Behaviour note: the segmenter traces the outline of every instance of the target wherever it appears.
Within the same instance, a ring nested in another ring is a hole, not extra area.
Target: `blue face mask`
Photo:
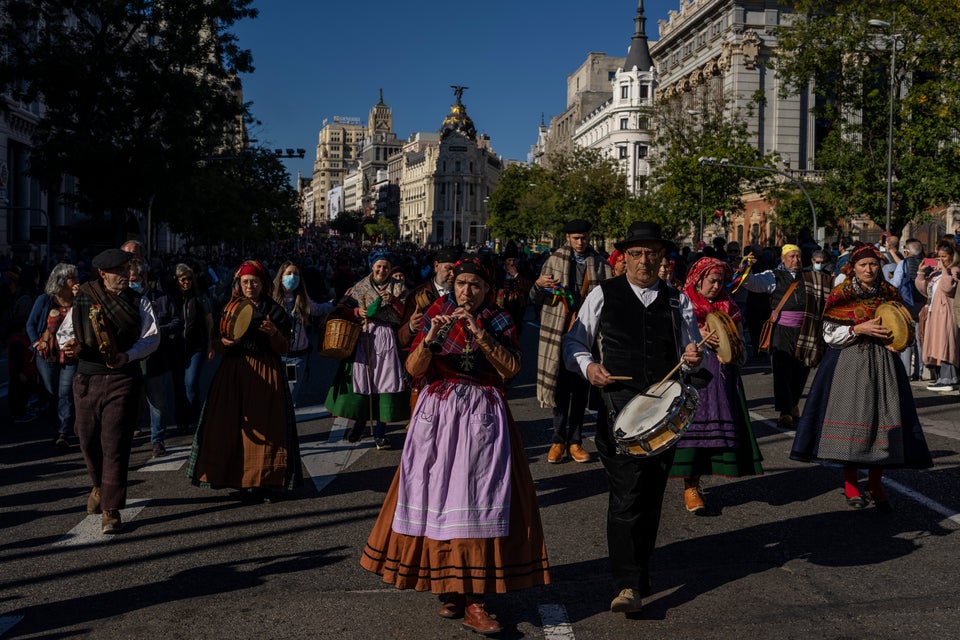
[[[130,281],[128,284],[129,288],[133,290],[138,293],[144,293],[144,284],[140,281]]]
[[[288,290],[293,290],[297,288],[300,282],[299,276],[294,274],[283,275],[282,281],[284,288]]]

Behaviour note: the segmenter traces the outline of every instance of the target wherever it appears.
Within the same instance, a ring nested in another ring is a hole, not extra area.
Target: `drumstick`
[[[682,357],[680,361],[658,384],[658,385],[662,384],[666,382],[674,376],[684,363],[684,359]],[[715,332],[714,330],[710,330],[696,346],[699,348],[703,346],[709,338],[713,336]]]
[[[618,376],[610,375],[612,376],[608,376],[608,379],[616,381],[625,381],[632,380],[634,376]]]

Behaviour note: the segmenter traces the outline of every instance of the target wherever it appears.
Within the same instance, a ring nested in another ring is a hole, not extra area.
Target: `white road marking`
[[[565,607],[559,604],[544,604],[538,606],[544,637],[550,640],[575,640],[574,632],[569,620]]]
[[[295,409],[296,419],[297,423],[311,420],[329,417],[331,414],[323,404],[303,407],[298,407]]]
[[[960,526],[960,513],[888,477],[884,477],[883,485],[917,502],[944,517],[945,521],[940,523],[943,527],[948,522]],[[792,430],[787,430],[778,426],[775,419],[768,419],[755,412],[750,412],[751,420],[765,422],[769,426],[782,433],[791,433]]]
[[[192,445],[193,444],[167,447],[167,455],[157,458],[152,458],[137,470],[139,472],[150,472],[173,471],[179,470],[188,459]]]
[[[358,443],[350,443],[343,439],[347,428],[334,428],[329,434],[328,440],[324,442],[301,443],[300,447],[301,461],[308,472],[318,492],[322,491],[338,474],[348,468],[374,445],[372,440],[366,439]]]
[[[62,538],[53,544],[57,546],[73,546],[86,545],[107,542],[117,535],[104,535],[101,531],[101,514],[89,515]],[[121,519],[122,523],[126,524],[135,518],[151,500],[150,498],[127,500],[127,506],[120,510]]]
[[[14,615],[10,615],[6,616],[0,616],[0,636],[1,636],[21,621],[23,620],[24,616]]]

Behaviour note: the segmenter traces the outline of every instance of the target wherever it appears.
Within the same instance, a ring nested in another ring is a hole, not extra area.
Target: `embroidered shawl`
[[[856,325],[871,320],[875,316],[877,307],[881,304],[888,301],[901,301],[901,297],[895,288],[884,280],[878,281],[878,289],[873,293],[864,292],[855,277],[850,277],[833,289],[827,301],[823,317],[839,324],[846,325]]]

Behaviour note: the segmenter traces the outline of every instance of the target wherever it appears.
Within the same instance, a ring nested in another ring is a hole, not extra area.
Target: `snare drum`
[[[232,299],[225,305],[220,319],[219,328],[221,336],[235,341],[240,339],[247,331],[251,323],[254,313],[255,305],[250,299],[243,297],[237,297]]]
[[[909,312],[903,304],[897,301],[890,301],[880,304],[877,308],[875,316],[879,321],[881,325],[891,330],[891,337],[882,342],[899,353],[915,343],[915,323]]]
[[[652,386],[629,401],[616,417],[613,433],[620,452],[635,457],[649,457],[663,452],[678,441],[692,421],[700,400],[698,392],[691,386],[675,381],[666,381]]]
[[[735,363],[739,362],[744,352],[744,345],[736,325],[728,314],[721,310],[714,310],[707,314],[705,321],[706,327],[719,337],[719,343],[716,351],[719,361],[724,364]]]

